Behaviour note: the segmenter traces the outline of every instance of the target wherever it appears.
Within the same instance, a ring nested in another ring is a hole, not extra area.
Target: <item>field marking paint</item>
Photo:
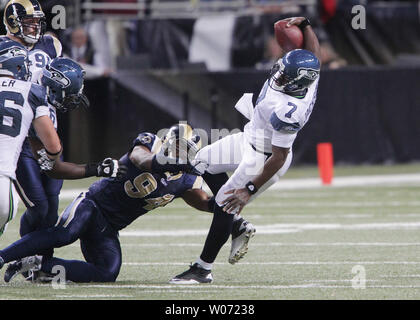
[[[286,247],[290,246],[295,247],[330,246],[342,246],[344,247],[349,246],[349,247],[353,246],[370,247],[368,246],[389,247],[420,246],[420,243],[416,242],[410,243],[412,242],[391,243],[393,242],[335,242],[331,243],[315,242],[302,242],[290,243],[274,242],[260,243],[252,242],[252,247],[260,247],[279,246]],[[202,247],[204,243],[138,243],[122,243],[122,247],[135,247],[156,248],[163,247],[161,248],[170,247]],[[74,246],[79,247],[79,244],[74,244]]]
[[[94,285],[96,284],[88,285],[77,285],[78,287],[93,288],[116,289],[156,289],[160,290],[167,289],[171,290],[172,289],[177,290],[185,288],[191,290],[192,288],[197,289],[202,289],[206,290],[213,289],[269,289],[273,290],[280,289],[292,289],[327,288],[339,288],[354,289],[349,285],[326,285],[314,283],[309,284],[275,285],[216,285],[212,284],[176,285],[175,284],[169,285],[110,285],[102,284]],[[420,288],[420,285],[366,285],[366,288]]]
[[[358,265],[356,264],[365,265],[382,265],[386,264],[391,265],[420,265],[420,261],[278,261],[276,262],[241,262],[240,265]],[[185,266],[188,264],[184,262],[123,262],[123,265],[130,266],[159,266],[163,265],[168,266],[177,266],[181,265]],[[229,263],[215,262],[214,265],[230,265]]]
[[[385,230],[415,230],[420,229],[420,222],[394,222],[351,224],[329,223],[290,223],[280,224],[260,225],[256,225],[257,233],[260,234],[274,234],[293,233],[305,231],[334,230],[378,230],[376,229]],[[183,229],[181,230],[128,230],[119,232],[121,237],[155,237],[170,236],[174,237],[195,236],[202,236],[208,234],[208,229]]]
[[[100,294],[84,295],[80,295],[77,294],[73,295],[57,295],[53,297],[60,298],[131,298],[135,296],[129,295],[110,295]]]
[[[361,186],[365,187],[372,186],[383,186],[388,184],[395,185],[410,183],[420,183],[420,174],[393,174],[389,175],[354,176],[344,177],[335,177],[331,185],[327,187],[328,188],[335,187],[344,187]],[[268,190],[284,190],[307,189],[326,188],[326,187],[322,185],[321,180],[318,178],[290,179],[281,179],[281,180],[269,188]],[[82,192],[86,192],[87,188],[79,188],[75,189],[63,189],[60,194],[60,199],[73,199]]]

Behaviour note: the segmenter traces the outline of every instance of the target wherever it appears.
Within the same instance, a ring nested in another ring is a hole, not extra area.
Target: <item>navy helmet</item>
[[[25,43],[32,44],[36,43],[46,30],[46,22],[45,15],[38,1],[36,0],[9,0],[4,9],[4,14],[3,21],[6,28],[9,33],[24,40]]]
[[[71,59],[67,58],[57,57],[44,67],[41,79],[41,83],[46,89],[49,102],[60,111],[64,112],[72,110],[80,106],[87,108],[89,106],[89,102],[87,98],[83,93],[84,79],[85,72],[79,64]]]
[[[298,92],[307,88],[319,77],[320,69],[320,63],[317,57],[310,51],[302,49],[296,49],[287,53],[285,56],[278,60],[271,70],[270,78],[270,86],[274,89],[286,93]]]
[[[16,79],[23,80],[27,80],[29,76],[29,72],[28,65],[29,61],[28,58],[28,54],[26,48],[21,44],[11,40],[0,42],[0,75],[5,76],[11,76]]]

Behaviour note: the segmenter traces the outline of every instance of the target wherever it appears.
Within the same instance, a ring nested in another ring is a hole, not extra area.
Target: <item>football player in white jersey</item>
[[[32,123],[40,139],[45,147],[45,156],[48,161],[54,162],[61,154],[61,144],[49,115],[49,110],[45,88],[25,81],[28,75],[28,62],[26,49],[21,45],[12,41],[2,41],[0,46],[0,155],[0,235],[4,232],[8,221],[12,219],[17,209],[17,196],[13,183],[16,177],[15,172],[22,145]]]
[[[303,17],[287,18],[288,26],[296,25],[301,29],[304,37],[304,49],[291,50],[274,65],[269,78],[264,85],[254,107],[252,101],[252,94],[243,95],[235,107],[250,120],[245,126],[244,132],[230,135],[200,150],[195,159],[200,162],[208,164],[204,178],[207,183],[206,175],[216,175],[228,171],[235,171],[216,193],[213,220],[201,255],[189,269],[171,279],[170,283],[179,284],[209,283],[213,280],[211,272],[213,262],[221,248],[232,232],[232,244],[229,261],[232,265],[243,257],[248,248],[248,242],[255,232],[254,226],[243,219],[239,214],[244,206],[277,181],[287,172],[292,160],[292,146],[297,134],[308,120],[315,103],[320,70],[320,50],[318,40],[310,25],[309,20]]]

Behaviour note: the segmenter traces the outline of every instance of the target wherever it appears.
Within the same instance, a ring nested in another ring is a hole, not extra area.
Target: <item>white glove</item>
[[[51,171],[53,168],[56,160],[55,159],[51,159],[49,158],[45,149],[46,148],[43,148],[39,150],[38,149],[37,153],[40,157],[37,161],[40,166],[41,170],[46,171]]]

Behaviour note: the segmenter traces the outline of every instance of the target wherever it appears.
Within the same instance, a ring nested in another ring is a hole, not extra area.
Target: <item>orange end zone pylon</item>
[[[333,177],[333,165],[334,167],[333,158],[333,148],[331,143],[319,143],[317,146],[317,158],[319,171],[322,182],[325,186],[331,184]]]

